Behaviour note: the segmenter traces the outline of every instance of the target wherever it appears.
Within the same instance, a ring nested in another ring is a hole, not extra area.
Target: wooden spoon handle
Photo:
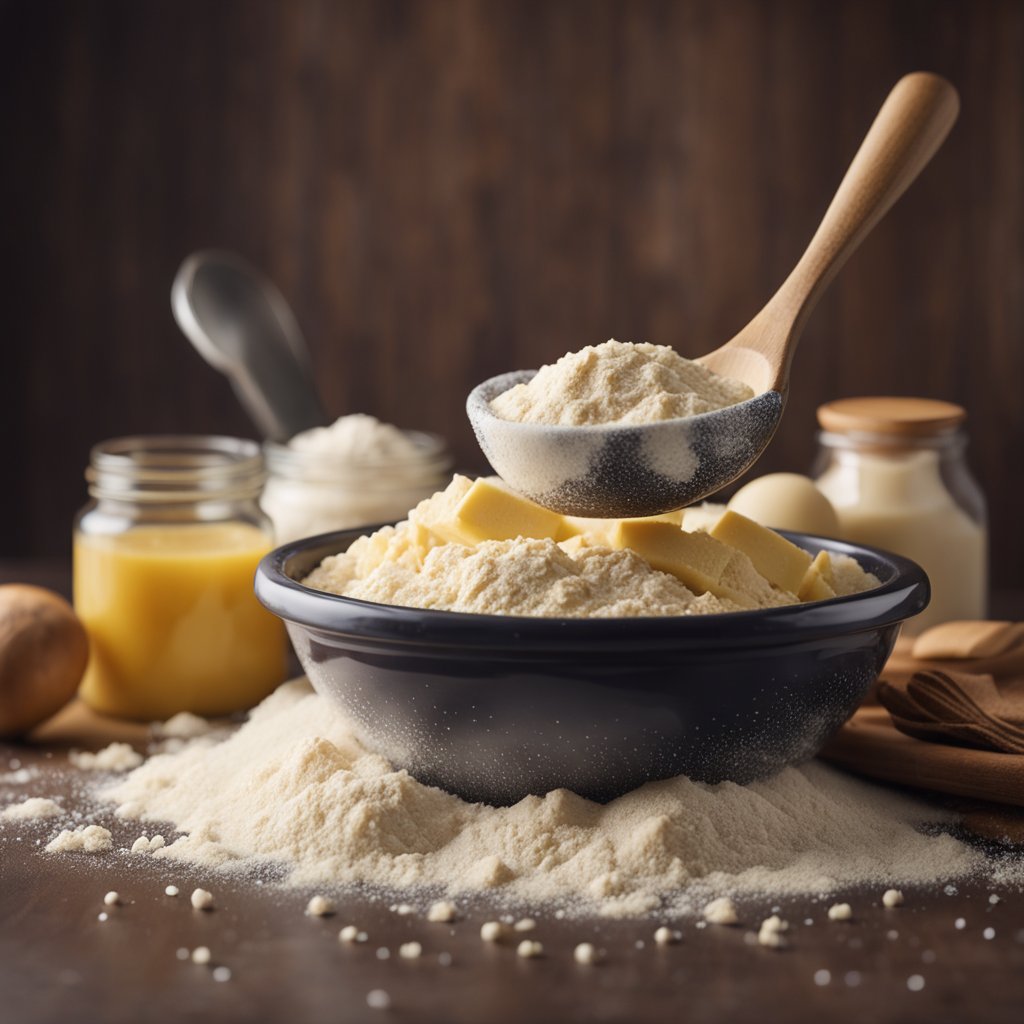
[[[795,345],[805,321],[821,294],[853,251],[924,168],[951,129],[959,111],[959,97],[954,87],[939,75],[923,72],[908,74],[896,83],[877,115],[799,263],[757,318],[763,344],[758,346],[778,370],[778,383],[784,386]]]

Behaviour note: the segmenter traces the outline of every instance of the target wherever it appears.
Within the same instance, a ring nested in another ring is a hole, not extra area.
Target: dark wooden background
[[[728,337],[750,317],[794,263],[888,87],[904,72],[925,67],[948,75],[962,92],[962,120],[932,166],[850,263],[813,317],[797,360],[791,404],[777,439],[759,468],[806,470],[812,457],[815,404],[844,394],[901,393],[949,398],[968,405],[974,442],[970,457],[992,504],[997,585],[1024,583],[1024,533],[1018,528],[1024,415],[1024,4],[1013,0],[685,0],[681,2],[328,2],[324,0],[13,0],[0,4],[3,359],[0,363],[0,557],[64,553],[91,442],[127,432],[253,432],[226,385],[179,336],[169,313],[168,287],[182,257],[200,246],[232,247],[266,269],[280,284],[304,325],[330,412],[362,411],[448,435],[463,465],[480,465],[462,407],[471,383],[506,368],[530,367],[609,336],[671,344],[692,357]]]

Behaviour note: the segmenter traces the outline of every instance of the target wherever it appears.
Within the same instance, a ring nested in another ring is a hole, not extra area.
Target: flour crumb
[[[457,917],[457,908],[452,902],[446,901],[439,901],[431,905],[427,914],[427,920],[436,923],[445,923],[454,921]]]
[[[575,946],[573,953],[574,960],[579,964],[590,965],[596,964],[601,962],[603,958],[602,951],[598,950],[592,943],[586,942],[582,942]]]
[[[678,943],[681,938],[680,933],[672,930],[665,926],[660,926],[654,933],[654,941],[659,945],[666,945]]]
[[[710,923],[728,926],[737,924],[739,919],[735,905],[730,897],[726,896],[714,899],[703,908],[703,918]]]
[[[170,738],[188,740],[197,738],[205,735],[213,729],[213,725],[206,719],[187,711],[182,711],[163,722],[152,723],[151,728],[152,733],[159,738]]]
[[[107,906],[117,906],[121,901],[119,893],[115,891],[108,891],[103,898],[103,903]]]
[[[340,929],[338,936],[339,941],[346,943],[354,943],[358,941],[359,931],[357,927],[353,925],[346,925]]]
[[[26,799],[20,803],[9,805],[0,815],[3,820],[19,821],[42,820],[59,816],[64,813],[62,807],[51,799],[34,797]]]
[[[840,903],[830,906],[827,912],[827,916],[830,921],[847,921],[851,920],[853,915],[851,906],[847,903]]]
[[[789,928],[788,922],[782,919],[777,915],[773,915],[763,921],[757,935],[757,943],[768,948],[781,949],[786,945],[784,934]]]
[[[139,836],[133,843],[130,849],[131,854],[150,854],[155,852],[165,846],[165,840],[163,836],[158,834],[149,839],[146,835]]]
[[[536,921],[532,918],[527,917],[517,920],[513,926],[515,932],[527,932],[535,930],[536,926]]]
[[[506,925],[497,921],[487,921],[481,927],[480,933],[482,941],[491,942],[499,942],[506,936]]]
[[[882,900],[883,906],[887,908],[895,908],[904,904],[904,895],[902,891],[897,889],[887,889],[883,895]]]
[[[309,900],[305,911],[306,915],[320,917],[332,915],[335,911],[335,905],[332,900],[321,895],[315,895]]]
[[[109,830],[101,826],[95,825],[89,825],[72,830],[64,830],[45,847],[46,852],[57,853],[76,853],[80,852],[89,854],[109,852],[112,848],[112,836]]]
[[[73,766],[81,770],[120,772],[132,770],[143,763],[144,758],[127,743],[121,742],[114,742],[97,752],[71,750],[67,756]]]
[[[421,956],[423,948],[420,942],[414,941],[400,944],[399,951],[399,956],[404,959],[416,959]]]
[[[385,1010],[390,1008],[391,1004],[391,998],[387,991],[380,989],[374,989],[369,992],[366,997],[367,1006],[372,1009]]]
[[[175,897],[179,895],[179,888],[173,884],[171,885],[167,885],[164,890],[165,894],[170,897]]]
[[[192,893],[190,899],[191,905],[194,909],[203,911],[212,910],[214,906],[214,898],[211,892],[197,887]]]
[[[537,958],[543,956],[544,948],[541,942],[527,939],[520,942],[517,948],[517,955],[522,958]]]
[[[211,950],[205,946],[199,946],[194,949],[191,954],[191,959],[194,964],[201,965],[208,965],[211,961],[212,957]]]
[[[230,980],[232,976],[232,971],[227,967],[222,965],[215,968],[212,973],[214,981],[222,983]]]

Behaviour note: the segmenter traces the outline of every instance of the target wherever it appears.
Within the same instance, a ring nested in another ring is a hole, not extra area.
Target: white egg
[[[835,509],[810,478],[794,473],[777,473],[763,476],[745,484],[729,501],[728,508],[770,528],[788,530],[830,537],[839,536],[839,524]]]

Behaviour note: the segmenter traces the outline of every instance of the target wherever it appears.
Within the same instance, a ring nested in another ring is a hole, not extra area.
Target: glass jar
[[[360,458],[356,460],[320,451],[305,451],[270,442],[264,445],[268,478],[261,501],[262,507],[273,523],[278,544],[326,532],[405,519],[407,512],[422,500],[446,486],[451,476],[452,459],[444,440],[436,435],[406,430],[405,435],[416,448],[413,457]]]
[[[933,592],[929,608],[905,624],[904,632],[911,636],[944,621],[984,618],[987,614],[988,578],[987,512],[984,497],[966,463],[965,409],[951,403],[925,399],[899,398],[856,398],[827,403],[818,409],[820,451],[814,473],[817,484],[836,509],[842,538],[887,549],[916,561],[928,574]]]
[[[214,717],[253,706],[283,680],[287,666],[284,624],[260,605],[253,592],[253,576],[260,558],[273,547],[272,526],[256,504],[265,476],[260,448],[255,442],[214,436],[153,436],[114,439],[94,446],[86,475],[92,500],[79,512],[74,525],[74,605],[90,634],[92,654],[79,694],[94,710],[117,716],[146,720],[165,719],[181,710]]]

